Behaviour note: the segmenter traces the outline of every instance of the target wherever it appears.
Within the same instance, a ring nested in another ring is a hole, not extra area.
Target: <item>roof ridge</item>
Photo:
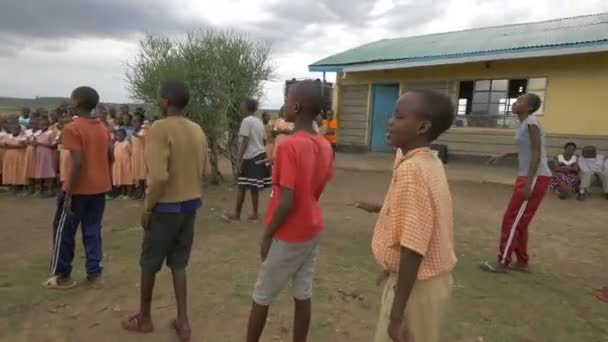
[[[477,27],[464,29],[460,30],[448,31],[426,34],[415,35],[411,36],[407,36],[392,38],[387,38],[376,41],[368,44],[378,43],[382,41],[386,41],[395,40],[415,38],[424,37],[428,37],[447,34],[490,29],[496,28],[500,28],[520,26],[535,24],[539,24],[583,18],[588,17],[593,17],[605,15],[608,15],[608,12],[601,12],[599,13],[582,15],[569,17],[549,19],[547,20],[527,22],[517,23],[502,25],[498,25]],[[578,26],[589,26],[587,25],[575,25]]]

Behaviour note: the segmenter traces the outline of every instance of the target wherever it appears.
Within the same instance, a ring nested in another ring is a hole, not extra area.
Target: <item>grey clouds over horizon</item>
[[[306,2],[296,2],[281,0],[234,0],[230,1],[178,0],[171,2],[156,0],[80,0],[0,0],[0,95],[28,97],[45,95],[54,96],[67,93],[74,84],[88,83],[100,89],[104,101],[124,101],[129,97],[124,84],[124,65],[135,53],[138,41],[145,33],[160,34],[178,37],[188,31],[209,27],[234,30],[246,33],[254,39],[268,41],[272,44],[274,60],[278,67],[278,80],[267,83],[265,103],[275,108],[280,102],[281,80],[293,77],[318,77],[307,72],[307,65],[331,54],[379,39],[491,25],[539,20],[608,11],[608,2],[603,0],[580,0],[574,3],[566,0],[514,0],[508,3],[495,0],[449,0],[422,2],[405,0],[313,0]]]

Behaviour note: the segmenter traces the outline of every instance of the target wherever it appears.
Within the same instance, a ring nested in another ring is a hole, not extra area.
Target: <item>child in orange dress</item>
[[[131,146],[132,150],[131,159],[131,167],[135,188],[134,199],[140,200],[144,198],[146,183],[145,185],[146,174],[144,158],[145,136],[147,130],[143,127],[144,121],[143,114],[136,114],[133,123],[134,130],[131,139]]]
[[[26,188],[24,191],[23,195],[30,196],[36,194],[35,180],[36,176],[36,152],[35,139],[41,132],[39,129],[39,117],[32,117],[30,120],[30,129],[25,130],[26,141],[25,160],[24,171],[25,169]]]
[[[16,122],[10,126],[10,136],[5,138],[4,147],[5,151],[2,169],[3,181],[4,185],[10,186],[13,194],[17,194],[25,184],[25,162],[26,140],[25,136],[21,133],[21,128]]]
[[[116,130],[116,142],[114,145],[114,162],[112,166],[112,177],[113,185],[115,188],[115,193],[118,199],[128,199],[133,185],[133,176],[131,166],[131,145],[127,139],[127,132],[123,129]]]
[[[2,179],[2,172],[3,162],[5,151],[4,145],[7,139],[10,135],[6,130],[7,129],[7,125],[6,121],[3,119],[1,120],[0,121],[0,186],[3,184]]]

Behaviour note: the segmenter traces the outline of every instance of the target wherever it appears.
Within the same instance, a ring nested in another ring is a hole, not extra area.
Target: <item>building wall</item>
[[[608,137],[608,53],[596,53],[573,56],[566,56],[489,62],[404,69],[338,74],[337,79],[338,89],[355,85],[369,85],[376,83],[399,82],[403,91],[426,84],[426,88],[436,89],[452,97],[455,102],[458,95],[458,81],[467,81],[483,79],[509,79],[547,77],[547,85],[544,112],[540,117],[546,131],[556,144],[571,137],[593,142],[604,142]],[[515,134],[507,130],[482,129],[487,133],[480,135],[480,129],[464,128],[453,128],[446,136],[458,139],[468,132],[474,137],[484,137],[490,140],[497,136],[511,137]],[[367,103],[367,112],[366,131],[369,131],[370,104]],[[369,134],[358,144],[366,146],[369,142]],[[339,117],[346,114],[338,104],[337,108]],[[494,148],[488,147],[487,154],[496,152],[498,144]],[[479,145],[479,140],[475,140],[471,145]],[[338,103],[343,100],[338,92]],[[371,98],[368,93],[367,101]]]

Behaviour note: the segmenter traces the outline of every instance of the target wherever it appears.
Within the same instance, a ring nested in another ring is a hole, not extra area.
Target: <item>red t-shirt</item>
[[[71,151],[77,151],[82,153],[83,163],[81,172],[78,181],[72,187],[72,193],[78,195],[88,195],[101,194],[107,192],[111,189],[109,159],[110,135],[107,128],[98,120],[92,119],[77,118],[71,123],[66,125],[62,133],[62,145],[64,149]],[[67,188],[67,184],[64,184],[64,192]]]
[[[324,137],[306,132],[296,132],[279,145],[277,150],[273,170],[273,190],[266,215],[265,225],[269,224],[280,201],[280,188],[284,187],[294,191],[294,205],[284,224],[276,231],[274,237],[285,242],[296,243],[308,241],[316,237],[323,229],[323,222],[319,199],[327,183],[333,176],[333,154],[331,146]]]

